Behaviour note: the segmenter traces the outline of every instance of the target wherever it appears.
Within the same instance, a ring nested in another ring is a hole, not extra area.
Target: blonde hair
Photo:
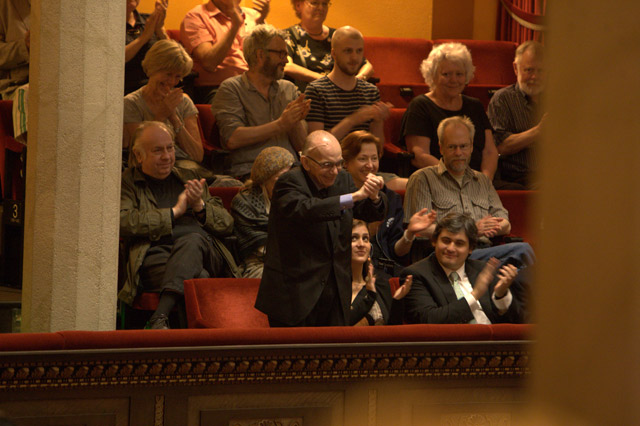
[[[162,71],[168,71],[178,73],[184,77],[190,73],[193,66],[193,60],[181,45],[177,41],[168,39],[156,41],[146,54],[142,62],[142,66],[143,70],[148,77],[157,72]]]

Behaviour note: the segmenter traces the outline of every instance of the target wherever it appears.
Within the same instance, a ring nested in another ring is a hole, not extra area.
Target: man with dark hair
[[[536,149],[540,136],[545,118],[540,108],[541,100],[546,81],[546,72],[544,66],[543,46],[539,42],[533,41],[526,41],[517,48],[513,65],[517,78],[517,83],[499,90],[493,96],[488,106],[487,114],[494,129],[494,135],[500,156],[497,173],[494,182],[497,189],[538,189],[534,174],[536,170]]]
[[[518,301],[512,295],[509,289],[518,273],[516,266],[506,264],[498,269],[499,263],[494,257],[487,262],[469,259],[469,255],[474,250],[478,233],[474,220],[466,214],[450,213],[439,221],[431,237],[435,251],[428,257],[404,269],[401,275],[401,281],[410,276],[414,277],[410,292],[405,298],[405,314],[407,322],[416,323],[474,323],[487,324],[505,322],[521,322],[523,315]]]
[[[255,307],[269,316],[270,326],[335,326],[348,324],[351,300],[351,237],[353,217],[367,221],[375,221],[383,219],[386,207],[386,197],[380,190],[383,186],[382,178],[370,173],[361,188],[357,189],[349,173],[343,169],[343,160],[340,144],[334,136],[325,131],[316,131],[307,136],[301,158],[301,167],[297,167],[282,175],[275,184],[269,216],[266,255],[263,273]]]
[[[299,92],[293,83],[282,79],[287,61],[287,54],[284,33],[269,25],[259,25],[244,40],[244,53],[249,69],[243,74],[229,78],[222,83],[213,101],[212,108],[219,129],[223,147],[230,151],[226,164],[226,173],[245,181],[250,173],[254,160],[265,147],[278,146],[288,150],[295,156],[302,147],[307,132],[304,120],[309,110],[309,104]]]
[[[159,306],[150,319],[151,329],[168,329],[168,315],[172,308],[183,296],[183,280],[227,275],[240,276],[231,254],[217,238],[232,233],[233,219],[223,206],[219,198],[210,196],[205,180],[201,178],[192,170],[175,167],[174,134],[163,122],[142,122],[134,134],[132,149],[137,166],[127,169],[122,176],[120,215],[120,235],[125,241],[129,250],[125,284],[118,296],[126,303],[131,304],[140,286],[149,291],[161,291]]]

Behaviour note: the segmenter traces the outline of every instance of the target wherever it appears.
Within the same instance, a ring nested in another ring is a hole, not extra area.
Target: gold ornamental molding
[[[458,348],[411,346],[402,351],[401,344],[394,344],[392,348],[373,346],[366,348],[325,345],[269,348],[251,347],[228,349],[190,348],[130,350],[49,352],[45,353],[0,353],[0,392],[30,391],[48,389],[91,389],[124,386],[184,386],[329,382],[409,378],[450,379],[518,379],[530,374],[528,343],[522,341],[510,345],[502,343]]]

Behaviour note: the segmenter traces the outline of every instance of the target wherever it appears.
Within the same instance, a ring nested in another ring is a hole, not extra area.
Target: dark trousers
[[[213,246],[210,238],[197,233],[190,233],[176,239],[173,245],[159,245],[151,247],[146,255],[141,268],[141,280],[146,291],[171,291],[180,294],[184,293],[183,281],[188,279],[220,276],[224,269],[224,262],[221,255]]]
[[[337,283],[332,270],[329,278],[315,306],[307,317],[297,324],[286,324],[269,317],[269,321],[270,327],[304,327],[327,326],[342,326],[347,325],[343,313],[338,291]]]

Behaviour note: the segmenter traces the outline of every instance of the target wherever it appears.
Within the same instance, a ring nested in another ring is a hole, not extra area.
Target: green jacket
[[[150,190],[142,173],[138,168],[129,168],[123,173],[121,188],[120,223],[120,236],[124,241],[128,255],[124,284],[117,297],[131,306],[141,284],[139,270],[152,241],[158,241],[161,237],[172,234],[172,225],[170,208],[158,208],[155,198]],[[214,237],[221,237],[233,234],[233,219],[223,206],[221,200],[217,197],[212,197],[206,186],[202,197],[205,203],[206,217],[203,227]],[[240,273],[232,255],[217,238],[212,238],[213,244],[225,260],[229,270],[229,276],[239,277]],[[185,183],[192,179],[199,179],[198,175],[192,170],[174,167],[171,172]]]

